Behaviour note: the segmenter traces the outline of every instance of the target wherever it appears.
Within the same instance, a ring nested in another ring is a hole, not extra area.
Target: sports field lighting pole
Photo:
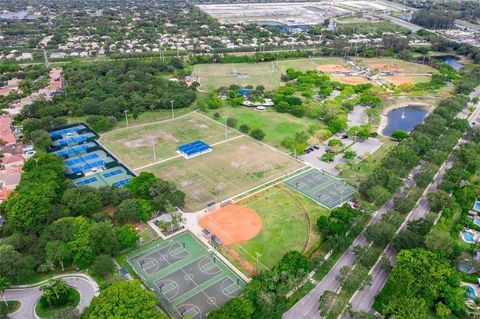
[[[225,140],[228,140],[228,129],[227,122],[228,116],[225,116],[225,125],[224,123],[225,127]]]
[[[256,271],[258,275],[259,271],[259,257],[263,256],[259,253],[257,252],[255,252],[256,256]]]
[[[126,127],[129,128],[128,118],[127,114],[129,111],[128,110],[124,110],[125,117],[126,123]]]
[[[170,103],[171,103],[171,107],[172,119],[174,118],[174,109],[173,111],[174,101],[176,100],[171,100]]]
[[[152,146],[153,151],[154,163],[157,161],[156,154],[155,145],[155,141],[153,141]]]

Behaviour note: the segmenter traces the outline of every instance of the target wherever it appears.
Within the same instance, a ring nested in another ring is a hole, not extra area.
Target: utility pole
[[[155,147],[155,139],[152,144],[152,148],[153,152],[154,163],[157,162],[156,152]]]
[[[171,105],[171,109],[172,119],[174,118],[174,107],[173,109],[174,101],[176,100],[172,100],[170,101]]]
[[[125,117],[126,123],[126,127],[129,128],[128,117],[127,115],[128,111],[129,110],[124,110]]]

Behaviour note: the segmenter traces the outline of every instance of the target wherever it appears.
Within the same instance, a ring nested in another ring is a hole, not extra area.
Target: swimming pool
[[[474,205],[473,209],[476,211],[480,212],[480,201],[477,200]]]
[[[473,220],[475,224],[480,225],[480,217],[474,217]]]
[[[475,289],[472,287],[468,285],[466,285],[464,286],[466,291],[468,295],[468,297],[470,300],[474,300],[476,296]]]
[[[473,243],[475,242],[474,238],[474,234],[470,231],[463,231],[462,233],[462,237],[465,242],[469,243]]]

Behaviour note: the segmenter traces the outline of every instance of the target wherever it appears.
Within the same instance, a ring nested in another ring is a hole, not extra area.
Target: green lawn
[[[54,318],[55,313],[59,311],[59,310],[68,309],[74,309],[80,302],[80,294],[77,290],[72,288],[71,293],[72,300],[70,303],[63,307],[55,308],[43,308],[40,302],[37,303],[35,307],[35,311],[38,317],[44,319],[49,319]]]
[[[264,131],[266,135],[263,141],[276,147],[281,147],[281,143],[284,138],[288,136],[293,136],[294,133],[300,131],[307,131],[309,126],[312,125],[323,126],[323,123],[317,120],[305,117],[299,118],[286,113],[278,113],[271,109],[268,109],[263,112],[256,111],[255,109],[246,107],[225,107],[218,110],[212,110],[208,111],[208,115],[213,117],[213,114],[218,113],[222,116],[227,116],[236,118],[238,121],[236,128],[243,124],[247,124],[252,129],[260,128]],[[220,121],[224,120],[220,117]]]
[[[312,223],[316,225],[316,218],[321,215],[327,215],[329,211],[300,194],[289,190],[284,184],[271,188],[246,200],[239,202],[240,205],[245,206],[257,212],[262,220],[262,230],[257,236],[246,242],[230,246],[230,249],[234,249],[244,260],[248,261],[251,265],[255,265],[255,253],[258,252],[262,255],[259,260],[263,266],[261,266],[261,270],[267,268],[271,269],[281,258],[285,253],[292,250],[303,251],[307,242],[309,233],[315,232],[314,225],[309,228],[308,220],[304,210],[306,210]],[[312,237],[309,242],[310,243],[318,239],[320,235],[316,232]]]
[[[21,304],[19,301],[13,300],[15,301],[7,301],[7,309],[8,313],[12,313],[16,311],[20,308]],[[0,301],[0,302],[4,302],[2,301]]]
[[[339,24],[338,28],[342,30],[349,29],[354,29],[356,34],[378,33],[391,32],[400,32],[402,33],[408,31],[408,29],[389,22],[374,22],[374,23],[366,21],[362,19],[357,20],[353,20],[353,17],[351,21],[347,20],[343,21]]]

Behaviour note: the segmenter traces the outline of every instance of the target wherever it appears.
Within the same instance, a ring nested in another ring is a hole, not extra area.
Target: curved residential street
[[[9,314],[9,318],[14,319],[36,319],[35,312],[34,313],[35,306],[42,293],[39,288],[43,284],[48,281],[43,281],[32,285],[16,286],[13,288],[5,290],[5,296],[6,300],[16,300],[21,302],[21,306],[16,312]],[[65,274],[56,276],[53,278],[61,278],[67,282],[72,287],[79,291],[80,295],[80,302],[77,309],[81,312],[89,305],[94,296],[99,295],[99,288],[94,279],[87,275],[75,273],[76,274]]]

